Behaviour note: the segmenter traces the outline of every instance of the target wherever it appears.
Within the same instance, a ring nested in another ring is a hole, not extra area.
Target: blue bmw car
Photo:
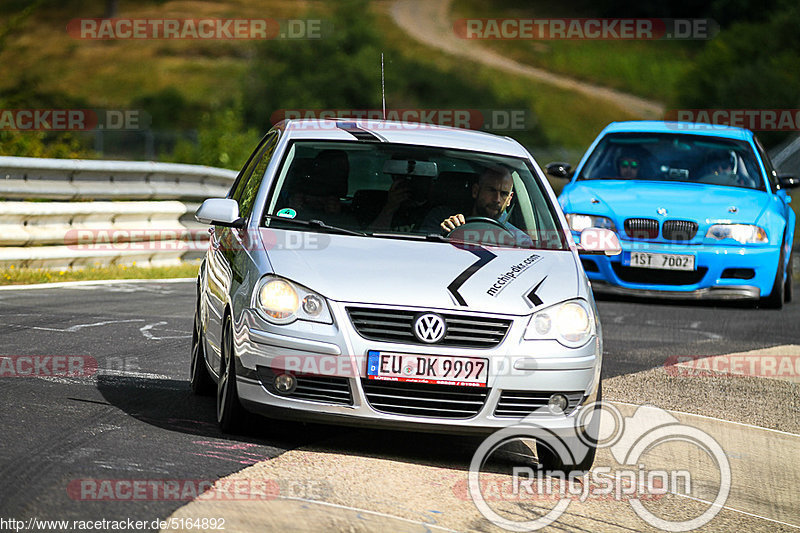
[[[581,261],[595,292],[679,298],[751,299],[763,307],[778,308],[791,299],[791,253],[796,219],[786,191],[800,183],[794,176],[778,175],[764,149],[750,130],[705,124],[653,121],[612,122],[600,133],[571,175],[569,165],[553,162],[546,168],[553,177],[571,178],[558,198],[576,239],[585,227],[609,228],[617,233],[624,253],[616,256],[584,256]]]

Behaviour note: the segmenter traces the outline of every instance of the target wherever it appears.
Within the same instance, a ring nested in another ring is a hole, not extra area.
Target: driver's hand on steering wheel
[[[443,230],[448,232],[453,231],[457,227],[461,225],[465,224],[465,218],[463,214],[458,214],[450,217],[441,222],[440,226]]]

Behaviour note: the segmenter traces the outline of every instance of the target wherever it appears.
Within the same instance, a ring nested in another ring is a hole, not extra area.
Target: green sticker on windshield
[[[283,208],[276,213],[276,216],[281,217],[292,219],[296,217],[297,214],[295,210],[291,208]]]

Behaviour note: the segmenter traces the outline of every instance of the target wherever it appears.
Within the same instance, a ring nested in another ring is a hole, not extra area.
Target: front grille
[[[662,233],[663,239],[675,241],[688,241],[694,238],[698,229],[698,225],[696,222],[684,220],[670,220],[663,223]]]
[[[654,239],[658,237],[659,231],[659,225],[658,220],[646,218],[630,218],[625,220],[624,225],[625,232],[630,238],[637,239]]]
[[[295,374],[297,382],[295,390],[288,394],[280,393],[275,389],[274,384],[275,373],[269,368],[258,366],[257,370],[259,378],[263,386],[272,394],[289,398],[331,404],[352,405],[353,403],[349,379],[344,377]]]
[[[348,308],[347,311],[358,334],[366,339],[411,344],[427,344],[418,340],[413,333],[413,321],[423,312],[399,309],[361,308]],[[501,343],[511,324],[511,320],[473,316],[438,313],[446,320],[446,335],[435,345],[477,348],[491,348]]]
[[[478,387],[442,385],[362,379],[362,383],[366,397],[371,407],[377,411],[393,414],[424,417],[461,419],[474,417],[484,405],[489,392],[487,387]]]
[[[624,282],[640,284],[669,285],[679,286],[680,285],[693,285],[699,283],[707,272],[707,267],[700,267],[693,271],[683,271],[660,269],[640,268],[621,265],[620,263],[612,263],[612,267],[616,275]]]
[[[546,409],[550,396],[557,392],[540,392],[503,390],[501,394],[495,410],[494,415],[498,417],[509,417],[522,418],[541,408],[545,408],[542,414],[551,414]],[[564,414],[570,414],[579,404],[585,393],[579,390],[578,392],[562,392],[568,399],[568,406]]]

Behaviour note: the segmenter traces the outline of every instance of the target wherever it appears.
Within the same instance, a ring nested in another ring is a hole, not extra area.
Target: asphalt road
[[[83,377],[0,377],[0,519],[85,520],[164,520],[189,502],[191,493],[148,501],[118,493],[111,496],[96,489],[109,480],[191,480],[195,487],[238,472],[251,465],[279,465],[285,460],[281,488],[308,495],[331,488],[323,475],[299,468],[292,474],[289,458],[298,453],[302,463],[324,469],[325,463],[306,456],[307,450],[364,460],[379,459],[381,468],[403,472],[412,467],[444,463],[456,472],[463,469],[476,443],[445,436],[420,436],[410,441],[390,432],[271,422],[255,417],[246,436],[224,436],[215,428],[213,399],[193,397],[188,390],[187,372],[194,294],[194,283],[122,283],[28,290],[0,291],[0,356],[73,356],[96,362],[99,370]],[[676,382],[661,371],[670,357],[690,355],[710,356],[799,343],[800,304],[792,303],[781,311],[764,311],[735,305],[683,304],[650,301],[600,300],[599,305],[605,336],[604,380],[607,398],[638,404],[645,403],[798,433],[800,405],[797,383],[751,378]],[[800,525],[800,517],[783,517],[784,523]],[[469,522],[463,528],[483,529],[478,523]],[[774,413],[765,418],[762,406],[768,406]],[[304,529],[303,522],[293,521],[295,531]],[[409,481],[424,473],[408,471]],[[753,402],[748,411],[737,400]],[[688,394],[696,386],[705,396]],[[754,389],[764,397],[753,403]]]

